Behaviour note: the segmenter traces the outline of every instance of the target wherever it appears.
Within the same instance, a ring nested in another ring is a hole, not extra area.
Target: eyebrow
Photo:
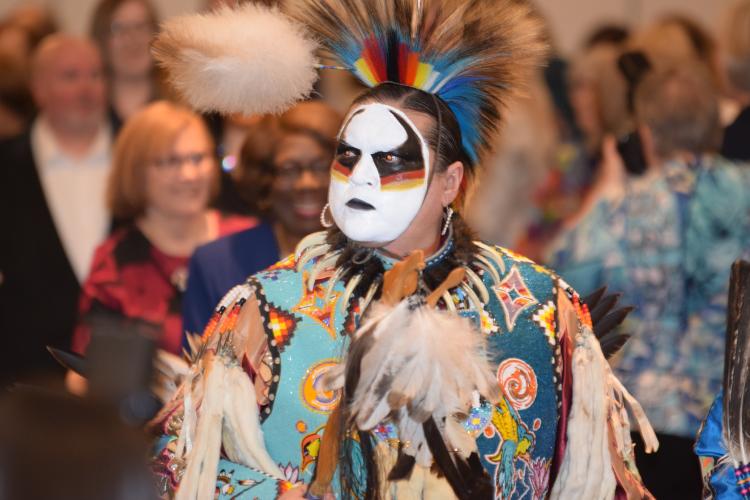
[[[342,139],[338,141],[337,149],[339,149],[343,146],[344,147],[353,149],[358,151],[362,151],[358,148],[350,144],[343,139]]]

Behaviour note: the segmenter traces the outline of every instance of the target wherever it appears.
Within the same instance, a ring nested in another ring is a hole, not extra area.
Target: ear
[[[464,166],[460,161],[456,161],[447,167],[445,171],[442,174],[444,179],[443,186],[443,190],[441,194],[441,202],[443,206],[448,206],[455,200],[459,193],[464,175]]]

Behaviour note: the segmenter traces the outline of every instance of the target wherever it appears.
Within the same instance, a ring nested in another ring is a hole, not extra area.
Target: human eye
[[[373,155],[377,163],[392,169],[399,169],[403,166],[404,162],[404,158],[400,155],[395,152],[380,152]]]
[[[347,158],[353,158],[359,155],[359,151],[357,149],[350,146],[339,146],[337,153],[340,157]]]
[[[345,143],[340,143],[337,149],[337,160],[343,165],[349,167],[353,167],[359,158],[361,154],[360,150],[349,145]]]
[[[188,156],[188,161],[194,166],[198,166],[202,163],[206,156],[206,154],[201,152],[197,153],[193,153],[189,155]]]

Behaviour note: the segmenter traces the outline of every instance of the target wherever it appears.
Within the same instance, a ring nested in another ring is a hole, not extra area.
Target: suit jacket
[[[0,338],[2,342],[0,349],[0,384],[59,369],[45,348],[46,344],[68,348],[75,322],[80,286],[65,252],[46,201],[32,153],[30,132],[18,137],[0,142],[0,259]]]
[[[211,316],[215,307],[224,295],[234,286],[243,282],[250,276],[274,264],[279,259],[279,249],[271,224],[262,223],[254,227],[219,239],[197,248],[190,260],[187,287],[183,300],[183,330],[192,333],[201,333]]]

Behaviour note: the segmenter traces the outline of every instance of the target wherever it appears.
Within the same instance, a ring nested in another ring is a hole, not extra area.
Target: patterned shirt
[[[568,282],[584,295],[605,284],[612,290],[623,292],[622,302],[637,306],[625,328],[634,333],[616,362],[616,370],[621,380],[642,404],[657,432],[693,438],[719,387],[722,379],[726,299],[730,264],[750,248],[750,173],[717,157],[704,157],[692,164],[673,162],[666,164],[659,178],[634,178],[627,181],[624,198],[618,203],[602,201],[573,229],[562,235],[555,246],[550,263]]]

